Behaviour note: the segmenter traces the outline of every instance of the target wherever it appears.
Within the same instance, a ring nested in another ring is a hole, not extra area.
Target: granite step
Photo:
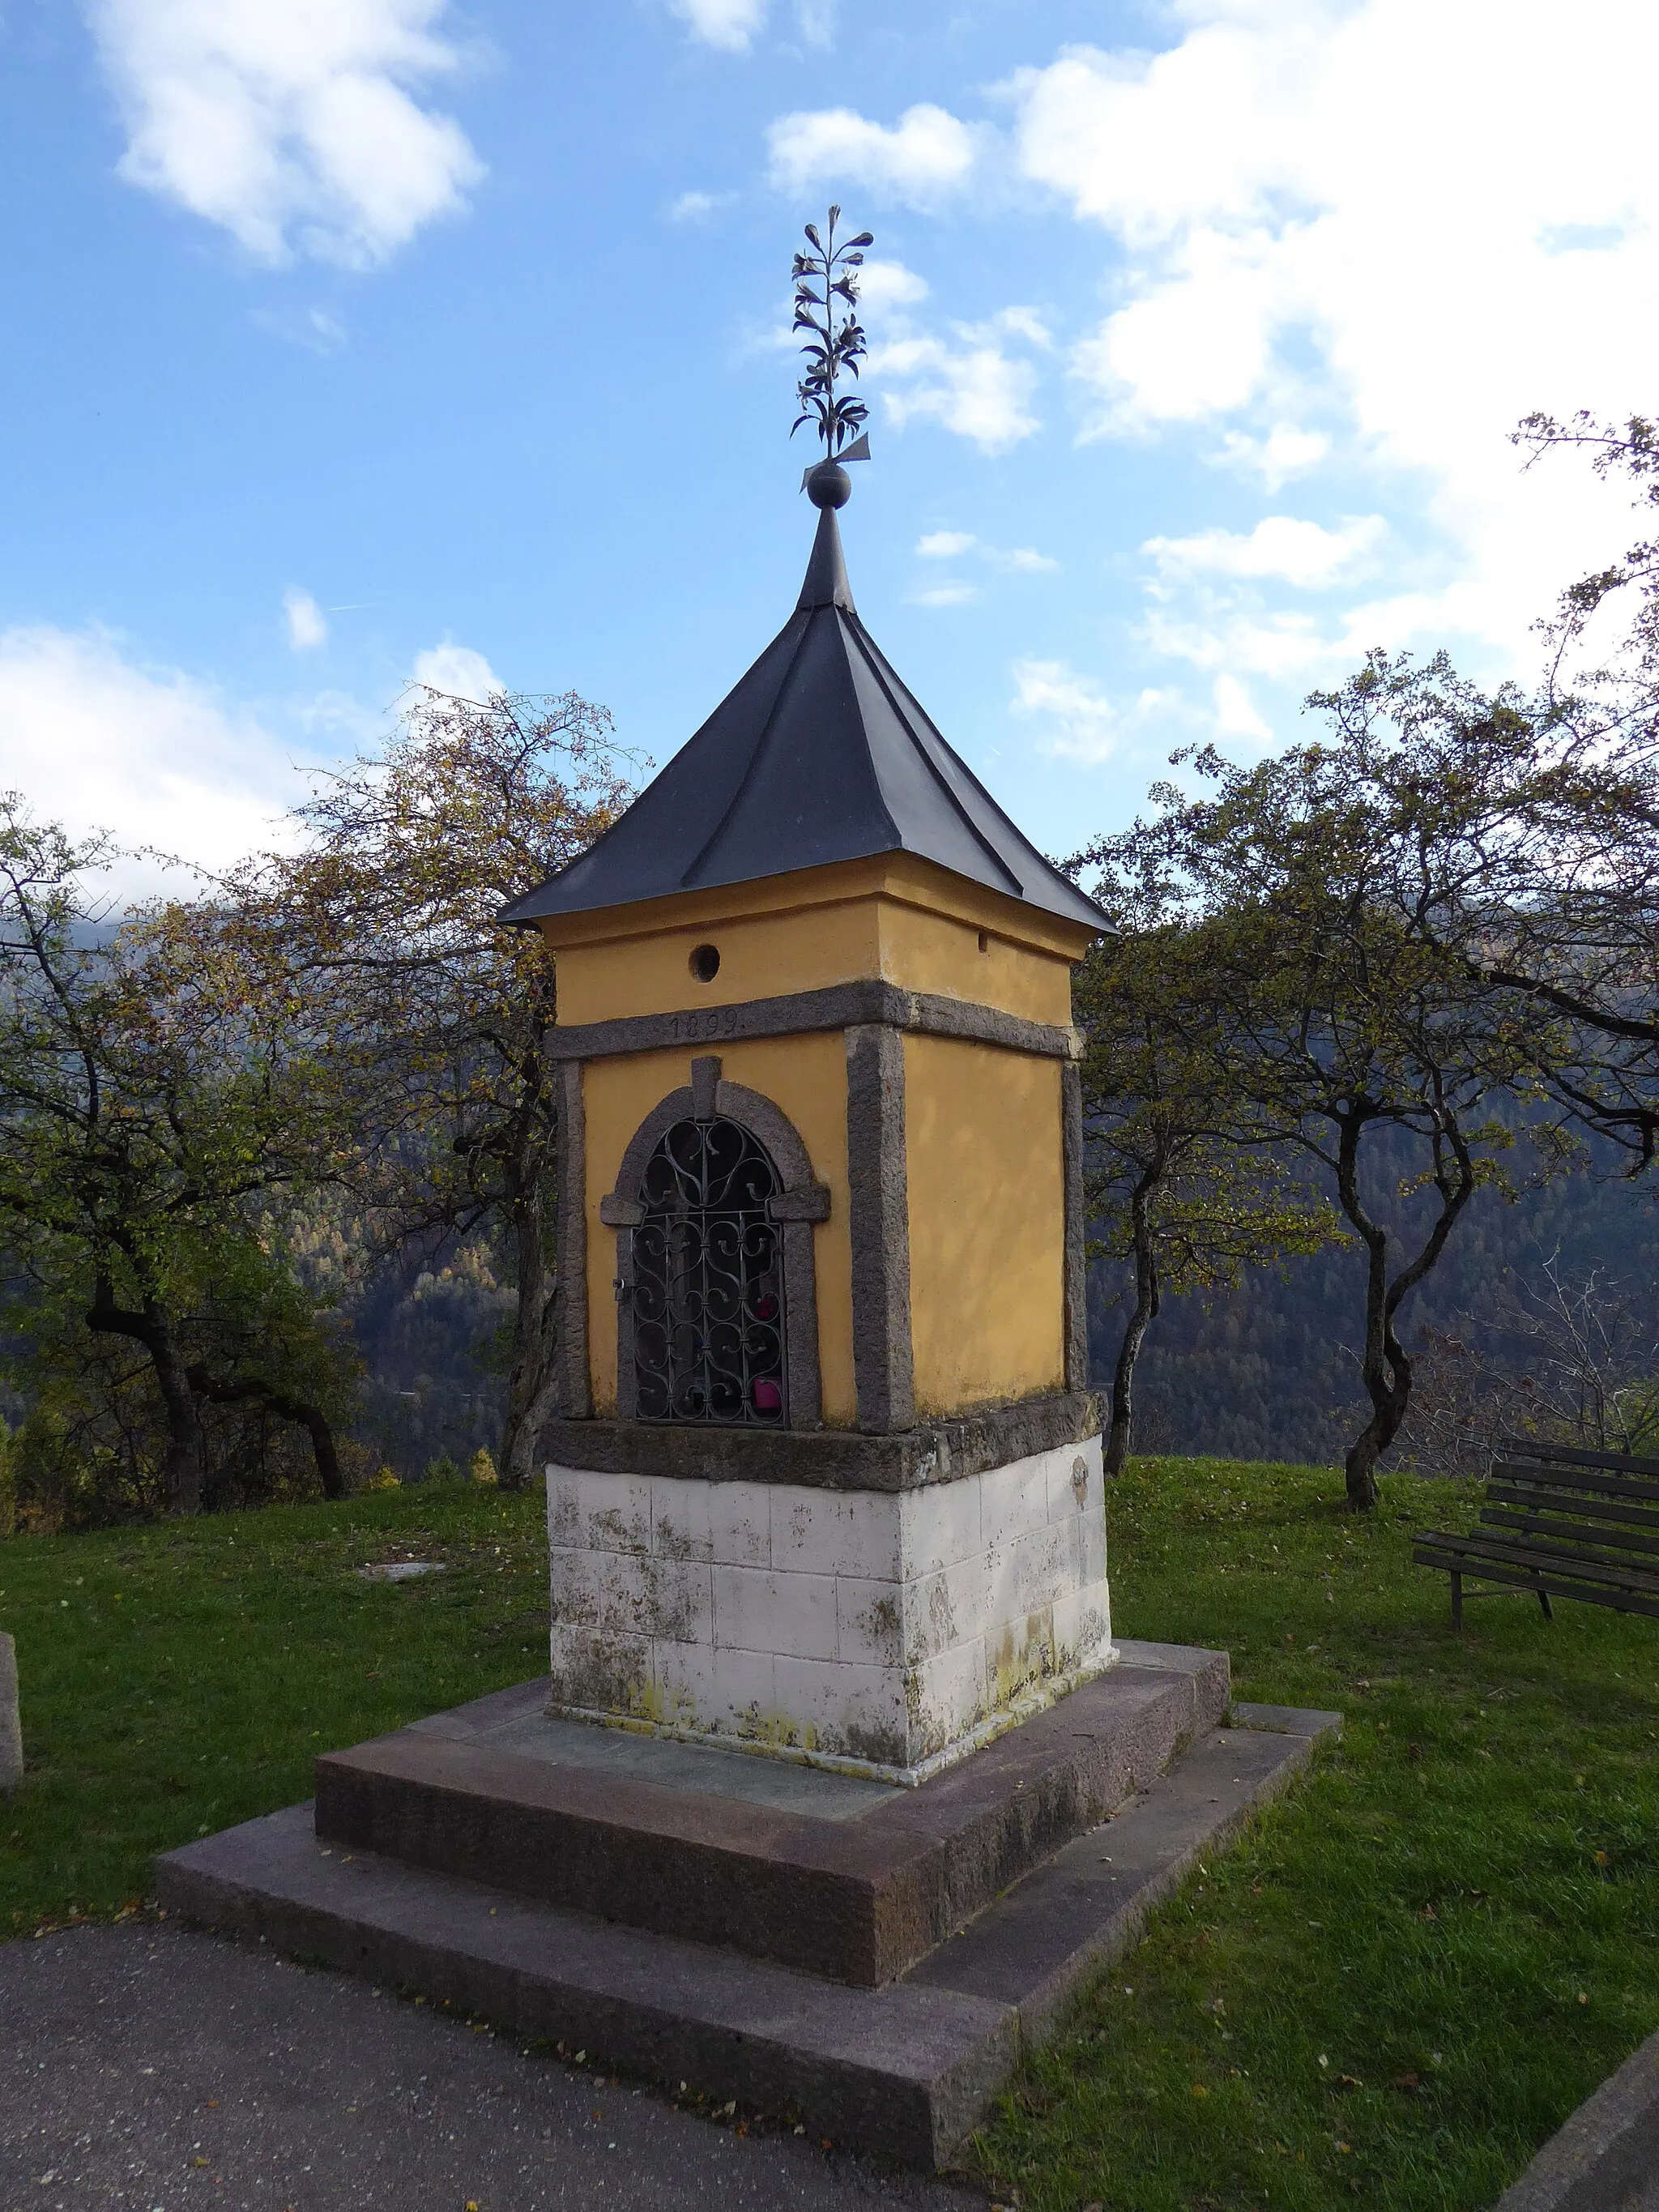
[[[881,1988],[855,1985],[674,1934],[629,1926],[320,1838],[308,1807],[296,1807],[167,1854],[156,1868],[161,1904],[185,1919],[481,2016],[521,2039],[564,2043],[617,2069],[672,2088],[687,2081],[712,2100],[798,2115],[817,2135],[925,2168],[946,2164],[1024,2056],[1044,2042],[1080,1984],[1133,1944],[1150,1910],[1302,1770],[1317,1739],[1340,1724],[1336,1714],[1274,1711],[1255,1727],[1251,1708],[1237,1706],[1222,1726],[1209,1728],[1105,1823],[1069,1841],[910,1971]]]
[[[529,1683],[317,1761],[315,1827],[324,1841],[637,1928],[724,1947],[860,1986],[880,1987],[897,1978],[1071,1838],[1095,1827],[1150,1782],[1226,1711],[1230,1677],[1225,1654],[1125,1644],[1118,1665],[914,1790],[727,1750],[696,1747],[547,1717],[545,1683]]]

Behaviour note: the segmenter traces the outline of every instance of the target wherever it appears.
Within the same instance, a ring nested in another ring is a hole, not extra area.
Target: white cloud
[[[284,592],[283,605],[289,647],[297,653],[321,648],[328,641],[329,627],[323,611],[310,593],[292,585]]]
[[[823,49],[830,47],[834,42],[837,13],[837,0],[796,0],[795,11],[798,32],[804,43],[810,46]]]
[[[418,103],[427,82],[457,67],[459,51],[435,33],[449,0],[85,0],[106,70],[123,106],[131,137],[119,169],[124,178],[227,229],[256,259],[279,265],[301,254],[362,269],[382,262],[434,218],[459,209],[483,167],[458,124]]]
[[[1157,655],[1187,662],[1200,670],[1256,676],[1273,682],[1304,684],[1320,672],[1358,662],[1370,645],[1401,633],[1369,626],[1376,607],[1354,611],[1334,623],[1322,623],[1313,614],[1300,609],[1261,610],[1212,603],[1194,617],[1180,617],[1153,610],[1143,625],[1143,638]]]
[[[1060,565],[1053,557],[1042,554],[1036,548],[1018,547],[1002,552],[988,548],[987,557],[1013,572],[1028,574],[1054,571]]]
[[[1275,733],[1256,709],[1244,684],[1234,675],[1224,672],[1216,678],[1212,695],[1216,735],[1223,738],[1249,740],[1270,744]]]
[[[913,421],[933,420],[976,444],[986,453],[1004,452],[1040,428],[1030,405],[1037,380],[1033,364],[1010,353],[1009,344],[1048,344],[1048,332],[1034,309],[1011,306],[981,324],[951,323],[946,337],[921,328],[909,311],[928,297],[927,283],[900,262],[875,260],[863,269],[860,310],[870,325],[872,336],[864,370],[872,385],[880,386],[888,419],[896,429]],[[780,331],[779,343],[795,343]]]
[[[670,0],[673,13],[686,21],[695,37],[725,52],[746,52],[755,37],[763,28],[768,13],[767,0]]]
[[[928,297],[929,288],[925,279],[899,262],[872,258],[866,263],[860,276],[860,312],[866,315],[900,313]]]
[[[972,441],[988,455],[1002,453],[1036,432],[1041,426],[1031,408],[1038,376],[1033,364],[1006,351],[1008,339],[1029,339],[1032,327],[1048,336],[1031,310],[1015,307],[981,324],[951,323],[948,338],[915,331],[901,313],[889,317],[893,335],[871,345],[866,362],[868,374],[881,386],[889,418],[897,429],[915,420],[933,420]]]
[[[922,103],[910,107],[890,129],[870,121],[848,108],[796,112],[775,121],[768,132],[772,182],[797,197],[810,186],[849,181],[872,194],[925,210],[934,210],[966,182],[978,159],[981,133],[935,105]]]
[[[483,653],[447,640],[440,645],[418,653],[415,660],[412,681],[416,684],[439,692],[481,702],[506,689]]]
[[[1237,429],[1224,433],[1218,459],[1242,473],[1254,476],[1269,495],[1276,494],[1288,481],[1316,467],[1329,453],[1332,441],[1325,433],[1302,429],[1291,424],[1277,423],[1261,438]]]
[[[336,318],[315,307],[297,313],[278,312],[262,307],[251,311],[249,319],[254,326],[289,343],[295,344],[325,359],[342,350],[349,343],[346,331]]]
[[[1039,719],[1048,732],[1045,750],[1091,763],[1104,762],[1118,750],[1120,717],[1112,702],[1065,661],[1024,659],[1014,665],[1015,693],[1009,711],[1021,719]]]
[[[922,588],[909,595],[913,604],[930,608],[941,609],[972,603],[980,597],[979,588],[971,583],[958,580]]]
[[[1346,581],[1373,556],[1388,532],[1383,518],[1376,514],[1347,519],[1334,532],[1315,522],[1279,515],[1266,517],[1246,535],[1214,526],[1185,538],[1153,538],[1141,546],[1165,579],[1179,580],[1206,573],[1234,579],[1276,580],[1302,589],[1324,588]]]
[[[45,624],[0,632],[0,785],[21,790],[38,817],[61,819],[77,835],[96,826],[111,831],[125,848],[150,846],[209,867],[222,866],[280,835],[280,816],[305,794],[281,744],[251,713],[228,706],[212,689],[175,670],[143,668],[125,658],[115,639],[102,631],[68,632]],[[140,862],[118,870],[112,888],[125,897],[155,890],[167,878],[155,865]]]
[[[922,535],[915,549],[918,556],[926,559],[955,559],[971,553],[995,568],[1015,573],[1037,573],[1054,570],[1059,564],[1031,546],[1004,550],[984,544],[973,533],[943,530]]]
[[[1073,48],[1012,83],[1017,166],[1113,242],[1113,307],[1074,355],[1097,434],[1188,434],[1272,487],[1327,464],[1366,470],[1386,491],[1397,551],[1413,559],[1407,523],[1455,583],[1386,603],[1438,635],[1459,624],[1502,664],[1532,666],[1528,626],[1571,576],[1601,562],[1626,532],[1620,496],[1567,462],[1523,477],[1504,434],[1530,409],[1627,413],[1645,403],[1659,331],[1659,173],[1651,159],[1650,87],[1659,71],[1659,14],[1644,0],[1586,0],[1568,40],[1548,0],[1182,0],[1177,42],[1158,54]]]
[[[874,379],[902,380],[897,389],[890,382],[883,393],[890,421],[900,429],[913,421],[932,420],[971,441],[986,454],[1001,453],[1033,434],[1041,426],[1030,409],[1037,374],[1029,362],[1010,358],[984,326],[952,325],[956,343],[932,337],[902,337],[870,351],[867,368]]]
[[[715,193],[697,190],[688,190],[679,195],[670,204],[666,211],[670,220],[678,222],[699,222],[706,220],[720,208],[730,204],[736,196],[729,192]]]

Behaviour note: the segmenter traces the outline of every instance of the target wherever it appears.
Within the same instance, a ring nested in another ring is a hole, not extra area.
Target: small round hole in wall
[[[689,965],[690,972],[697,981],[706,983],[712,981],[719,972],[720,956],[717,947],[706,944],[696,947],[690,956]]]
[[[982,954],[988,952],[989,945],[989,933],[982,929],[978,932],[978,950]]]

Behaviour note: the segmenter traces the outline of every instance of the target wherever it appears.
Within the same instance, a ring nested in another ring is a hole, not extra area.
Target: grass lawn
[[[1003,2102],[974,2153],[996,2200],[1040,2212],[1213,2212],[1367,2205],[1480,2212],[1572,2107],[1659,2020],[1659,1625],[1563,1604],[1549,1626],[1529,1598],[1474,1602],[1463,1638],[1450,1635],[1446,1581],[1409,1565],[1410,1526],[1473,1518],[1469,1491],[1395,1476],[1369,1522],[1339,1510],[1340,1478],[1327,1471],[1164,1459],[1138,1462],[1109,1501],[1115,1624],[1121,1633],[1228,1647],[1241,1696],[1344,1710],[1344,1741],[1232,1850],[1197,1875]],[[0,1541],[0,1625],[17,1637],[29,1779],[0,1810],[0,1933],[136,1905],[152,1852],[308,1794],[312,1756],[526,1676],[542,1664],[544,1581],[539,1501],[455,1486],[93,1536]],[[354,1565],[406,1556],[444,1560],[445,1573],[397,1586],[362,1582]]]

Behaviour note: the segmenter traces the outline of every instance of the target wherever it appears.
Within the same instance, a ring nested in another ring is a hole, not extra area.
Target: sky
[[[3,0],[0,30],[0,777],[43,815],[216,867],[272,840],[321,769],[382,742],[408,684],[577,692],[607,707],[641,771],[682,744],[789,615],[816,519],[800,495],[787,276],[800,225],[834,200],[874,234],[864,302],[873,456],[842,520],[860,611],[942,730],[1030,834],[1056,855],[1130,819],[1172,749],[1208,739],[1244,761],[1307,732],[1301,701],[1376,647],[1451,654],[1482,681],[1535,672],[1538,621],[1564,585],[1619,552],[1635,531],[1625,495],[1565,454],[1525,467],[1508,434],[1530,410],[1622,416],[1659,407],[1659,151],[1647,102],[1659,72],[1659,12],[1646,0]],[[161,880],[149,860],[124,872],[127,890]]]

